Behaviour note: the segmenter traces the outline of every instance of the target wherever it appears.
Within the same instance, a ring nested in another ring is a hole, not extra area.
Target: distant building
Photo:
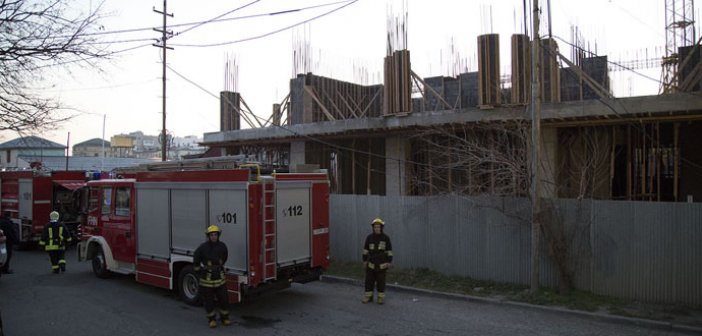
[[[95,138],[74,145],[72,151],[74,157],[102,157],[104,152],[106,157],[112,156],[111,151],[111,146],[110,142],[103,139]]]
[[[175,137],[173,138],[172,147],[175,148],[189,148],[194,149],[201,148],[198,143],[202,141],[202,139],[194,135],[188,135],[190,136],[180,137]]]
[[[49,140],[34,136],[22,137],[11,140],[4,143],[0,144],[0,166],[4,168],[22,168],[29,167],[32,162],[24,160],[22,157],[31,157],[39,159],[53,157],[65,157],[66,146],[57,143]]]
[[[113,157],[130,158],[134,157],[135,145],[135,138],[130,135],[119,134],[111,137],[111,145],[110,147]]]
[[[159,136],[155,136],[147,135],[140,131],[138,131],[129,133],[129,136],[134,139],[134,151],[139,152],[160,151],[161,147],[159,140]]]

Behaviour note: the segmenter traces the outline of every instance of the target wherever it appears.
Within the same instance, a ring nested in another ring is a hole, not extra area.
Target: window
[[[115,206],[115,216],[129,216],[130,212],[130,189],[127,187],[119,187],[116,189]]]
[[[88,209],[88,213],[92,213],[98,209],[99,203],[100,190],[96,188],[90,188],[89,198]]]
[[[108,187],[104,188],[103,187],[103,191],[102,208],[101,213],[104,215],[109,215],[111,211],[112,197],[112,188]]]
[[[11,163],[11,150],[7,150],[6,153],[6,161],[8,164]]]

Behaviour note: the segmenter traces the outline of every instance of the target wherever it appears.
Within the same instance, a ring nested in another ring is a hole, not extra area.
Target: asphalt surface
[[[51,274],[48,257],[40,251],[20,251],[14,254],[13,267],[15,274],[0,276],[0,303],[5,335],[190,335],[209,334],[216,335],[235,334],[260,335],[546,335],[685,335],[679,330],[665,330],[654,325],[627,323],[523,306],[486,302],[397,287],[388,289],[386,305],[360,303],[363,290],[357,285],[339,280],[316,282],[265,295],[249,302],[232,305],[233,326],[208,329],[203,308],[189,306],[177,300],[173,292],[137,283],[132,276],[114,276],[109,279],[98,279],[92,274],[89,263],[76,263],[74,250],[67,253],[68,273],[56,275]]]

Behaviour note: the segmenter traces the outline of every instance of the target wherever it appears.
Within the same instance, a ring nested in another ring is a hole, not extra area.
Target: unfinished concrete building
[[[512,37],[512,77],[507,86],[499,79],[499,52],[494,48],[496,36],[479,37],[479,71],[462,73],[454,77],[421,78],[412,71],[409,51],[391,52],[385,60],[385,85],[360,85],[306,73],[290,79],[290,94],[283,104],[276,104],[269,126],[247,129],[224,127],[218,132],[205,133],[203,143],[219,155],[247,154],[262,162],[293,170],[306,165],[316,165],[329,170],[333,193],[387,195],[433,195],[445,193],[508,195],[526,196],[529,186],[530,115],[528,108],[531,90],[530,54],[528,37],[519,34]],[[586,53],[571,61],[562,57],[554,40],[544,40],[541,45],[542,139],[541,144],[544,187],[550,197],[666,201],[702,201],[702,142],[702,87],[699,45],[681,51],[689,61],[681,68],[679,93],[614,99],[611,93],[607,57]],[[235,109],[222,108],[223,119],[229,126],[238,116]]]

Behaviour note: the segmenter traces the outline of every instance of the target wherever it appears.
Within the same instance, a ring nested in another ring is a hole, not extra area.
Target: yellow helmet
[[[380,227],[384,227],[385,223],[382,219],[378,218],[375,218],[372,223],[371,225],[373,225],[371,226],[378,224],[382,226]]]
[[[50,214],[50,220],[53,221],[58,221],[60,217],[60,214],[56,211],[52,211]]]
[[[221,235],[221,231],[219,227],[215,225],[211,225],[207,228],[206,233],[208,236],[211,233],[215,232]]]

